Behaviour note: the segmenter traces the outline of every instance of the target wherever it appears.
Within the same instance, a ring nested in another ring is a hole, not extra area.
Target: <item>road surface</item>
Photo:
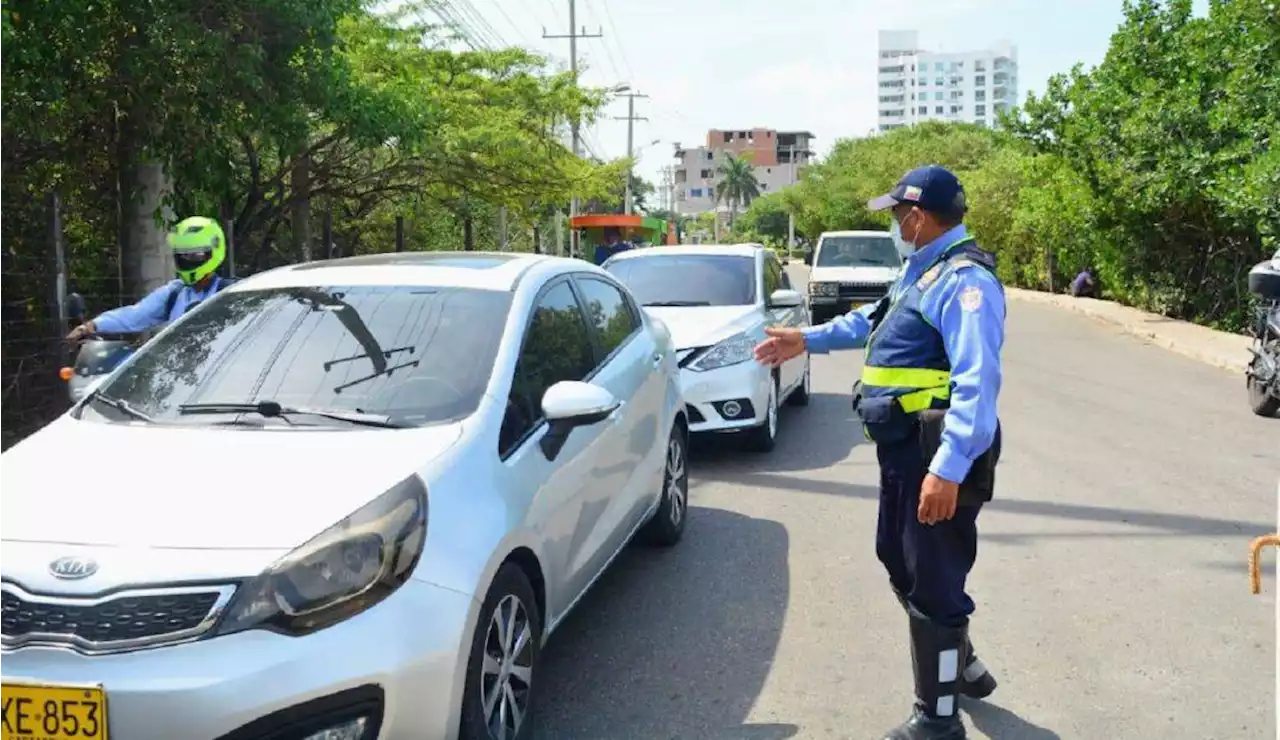
[[[996,501],[981,514],[979,559],[969,584],[979,607],[971,632],[979,653],[1002,682],[989,702],[964,705],[971,737],[1017,740],[1083,739],[1239,740],[1275,737],[1275,580],[1268,568],[1262,597],[1249,594],[1245,563],[1250,539],[1275,530],[1280,459],[1280,422],[1250,415],[1241,378],[1144,343],[1102,323],[1048,306],[1013,302],[1008,320],[1001,413],[1005,434]],[[628,550],[553,638],[545,657],[537,737],[594,740],[780,740],[784,738],[878,738],[908,712],[911,684],[905,618],[892,596],[873,549],[877,490],[874,452],[854,426],[847,393],[860,368],[861,352],[814,357],[812,405],[783,412],[778,447],[767,456],[739,453],[726,444],[701,444],[694,449],[691,517],[684,541],[672,551]]]

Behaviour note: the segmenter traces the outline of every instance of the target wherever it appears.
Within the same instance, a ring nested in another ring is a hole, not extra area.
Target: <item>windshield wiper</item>
[[[679,307],[702,306],[709,306],[712,304],[708,301],[659,301],[657,302],[649,302],[642,304],[647,307]]]
[[[85,399],[88,401],[94,401],[139,420],[149,423],[154,423],[154,419],[145,413],[137,409],[125,400],[102,394],[99,390],[95,390]]]
[[[310,415],[365,426],[396,429],[407,428],[407,425],[396,422],[386,415],[366,413],[358,410],[352,411],[299,407],[287,407],[273,401],[263,401],[255,403],[201,403],[180,405],[177,412],[181,415],[207,414],[252,413],[268,418],[281,418],[288,423],[291,415]]]

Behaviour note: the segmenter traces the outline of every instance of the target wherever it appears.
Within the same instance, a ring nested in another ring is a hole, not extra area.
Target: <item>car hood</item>
[[[734,334],[752,327],[759,321],[758,308],[750,306],[709,307],[705,306],[685,307],[645,307],[646,312],[662,321],[670,331],[674,347],[678,350],[712,345]]]
[[[810,282],[850,282],[889,283],[896,279],[901,268],[889,267],[859,266],[855,267],[837,266],[813,267],[809,278]]]
[[[236,430],[111,423],[75,419],[66,415],[0,455],[3,508],[0,536],[5,542],[52,542],[72,544],[216,549],[283,548],[297,546],[334,524],[450,448],[461,436],[461,423],[402,430]]]

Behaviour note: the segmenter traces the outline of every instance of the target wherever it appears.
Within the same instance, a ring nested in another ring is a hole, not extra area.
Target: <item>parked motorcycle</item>
[[[1254,413],[1263,416],[1274,417],[1280,410],[1280,251],[1270,260],[1260,263],[1251,269],[1248,278],[1248,290],[1261,299],[1256,318],[1250,330],[1254,339],[1252,350],[1254,356],[1246,371],[1246,380],[1250,404]]]
[[[67,383],[69,398],[73,405],[77,403],[135,351],[137,338],[131,335],[92,334],[80,343],[73,364],[60,369],[60,378]],[[85,300],[77,293],[71,293],[66,300],[67,316],[77,325],[84,322],[86,315]]]

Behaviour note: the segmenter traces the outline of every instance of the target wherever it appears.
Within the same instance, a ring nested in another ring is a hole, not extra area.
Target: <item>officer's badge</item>
[[[917,281],[917,288],[921,290],[926,289],[936,281],[940,274],[943,266],[939,264],[926,271],[922,277]]]
[[[964,288],[960,295],[959,300],[962,310],[972,313],[977,311],[981,306],[983,297],[981,289],[975,285]]]

